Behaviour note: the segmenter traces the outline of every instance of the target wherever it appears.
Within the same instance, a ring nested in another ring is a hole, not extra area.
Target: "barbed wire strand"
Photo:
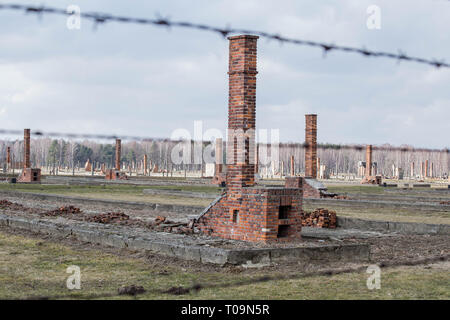
[[[167,17],[158,16],[154,19],[146,18],[139,18],[113,15],[106,13],[99,13],[91,12],[85,13],[81,12],[79,14],[69,10],[45,6],[36,6],[16,4],[0,4],[0,10],[10,10],[23,11],[27,13],[37,14],[40,18],[44,14],[54,14],[68,16],[77,15],[81,18],[85,18],[94,22],[94,26],[108,22],[126,23],[131,24],[150,25],[169,28],[174,27],[194,29],[216,33],[220,35],[224,38],[232,34],[250,34],[259,36],[259,37],[271,40],[275,40],[281,43],[288,43],[296,45],[315,47],[323,50],[324,56],[331,51],[339,51],[347,53],[354,53],[359,54],[365,57],[382,57],[397,60],[398,62],[403,61],[408,61],[432,66],[438,68],[450,68],[450,65],[443,60],[431,59],[409,56],[401,50],[396,53],[392,53],[380,51],[372,51],[365,48],[359,48],[332,44],[318,41],[314,41],[288,37],[273,33],[262,31],[227,27],[223,28],[209,25],[184,21],[172,21]]]
[[[124,141],[156,142],[169,142],[178,143],[186,140],[178,140],[166,138],[161,138],[137,136],[106,134],[90,134],[68,133],[46,132],[36,130],[29,133],[38,138],[58,138],[94,140],[111,140],[120,139]],[[393,146],[380,146],[372,145],[372,151],[391,151],[414,152],[437,152],[450,153],[449,148],[438,149],[436,148],[418,148],[411,146],[403,146],[399,147]],[[324,144],[318,143],[316,148],[325,150],[328,149],[342,150],[351,149],[362,151],[366,149],[367,144]],[[18,136],[21,140],[23,136],[23,130],[0,129],[0,135],[13,136]],[[309,144],[302,142],[280,142],[279,147],[294,147],[307,148]],[[264,143],[258,142],[259,146],[264,146],[271,147],[271,143]],[[203,141],[204,144],[209,144],[211,141]],[[191,144],[197,141],[191,140]]]

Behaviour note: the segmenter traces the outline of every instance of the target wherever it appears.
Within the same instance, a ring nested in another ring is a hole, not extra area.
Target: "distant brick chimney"
[[[366,148],[366,159],[365,176],[366,178],[370,177],[372,174],[371,170],[372,166],[372,145],[367,145]]]
[[[309,114],[304,116],[306,121],[305,126],[305,142],[306,146],[305,155],[305,177],[315,179],[317,176],[317,114]]]
[[[31,168],[30,157],[30,129],[24,129],[24,168]]]
[[[148,173],[148,159],[147,154],[144,154],[144,161],[143,159],[144,164],[143,162],[144,175],[147,175]]]
[[[7,164],[10,165],[11,163],[11,150],[9,145],[7,148]]]
[[[120,170],[121,154],[121,141],[120,139],[116,139],[115,157],[115,168],[116,170]]]

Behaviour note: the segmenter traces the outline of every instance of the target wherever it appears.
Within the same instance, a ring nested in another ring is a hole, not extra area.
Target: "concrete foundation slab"
[[[157,232],[151,232],[141,229],[75,221],[62,218],[55,219],[35,218],[29,218],[0,214],[0,226],[24,230],[61,237],[72,236],[79,240],[102,245],[120,248],[128,248],[138,250],[147,250],[159,254],[189,260],[222,265],[244,265],[248,267],[256,267],[292,261],[298,261],[304,263],[311,263],[319,261],[365,262],[370,260],[370,248],[368,244],[331,245],[298,247],[258,249],[245,248],[241,249],[227,249],[211,246],[222,239],[218,240],[193,241],[192,237],[176,234]]]

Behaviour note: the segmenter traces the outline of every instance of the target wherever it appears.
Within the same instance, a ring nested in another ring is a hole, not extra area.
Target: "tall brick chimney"
[[[24,129],[24,168],[31,168],[30,159],[30,129]]]
[[[290,157],[290,175],[291,177],[295,176],[295,169],[294,165],[295,165],[294,161],[294,157],[292,154]]]
[[[194,225],[207,234],[224,238],[249,241],[293,240],[301,238],[302,204],[303,198],[302,177],[289,177],[285,188],[273,187],[254,187],[255,181],[255,148],[256,88],[257,36],[243,35],[229,38],[229,112],[228,125],[226,191],[213,202],[198,216],[194,220]]]
[[[317,175],[317,114],[309,114],[305,116],[306,123],[305,126],[305,142],[306,146],[305,155],[305,177],[312,178],[316,179]]]
[[[244,35],[229,37],[229,105],[227,153],[227,179],[226,184],[229,189],[239,188],[253,186],[255,182],[255,166],[254,162],[255,140],[256,116],[256,95],[257,53],[257,42],[258,36]]]
[[[424,162],[421,162],[421,171],[420,176],[423,180],[424,176]]]
[[[116,139],[115,159],[115,168],[116,170],[120,170],[121,151],[121,141],[120,139]]]
[[[372,158],[372,145],[367,145],[366,148],[366,160],[365,177],[367,178],[371,176]]]
[[[7,148],[7,164],[10,165],[11,163],[11,150],[9,145]]]
[[[222,173],[223,165],[223,142],[222,138],[217,138],[215,142],[215,174],[219,174]]]
[[[147,175],[148,171],[148,159],[147,154],[144,154],[144,158],[143,163],[144,161],[143,165],[144,175]]]
[[[258,174],[259,172],[259,145],[260,144],[256,143],[255,160],[255,174]]]

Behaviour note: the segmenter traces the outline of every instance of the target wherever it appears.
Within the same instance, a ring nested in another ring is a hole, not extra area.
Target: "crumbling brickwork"
[[[304,116],[306,121],[305,126],[305,177],[312,178],[317,178],[317,114],[309,114]]]
[[[309,184],[308,183],[304,183],[303,186],[303,198],[321,198],[323,197],[321,192],[319,189],[315,188]]]
[[[202,232],[224,238],[251,241],[289,240],[300,237],[301,227],[302,197],[301,179],[295,187],[277,188],[255,187],[255,158],[254,154],[255,144],[254,132],[256,123],[256,46],[258,37],[246,35],[229,37],[230,43],[229,50],[229,102],[227,154],[226,192],[209,206],[196,220],[196,225]]]

